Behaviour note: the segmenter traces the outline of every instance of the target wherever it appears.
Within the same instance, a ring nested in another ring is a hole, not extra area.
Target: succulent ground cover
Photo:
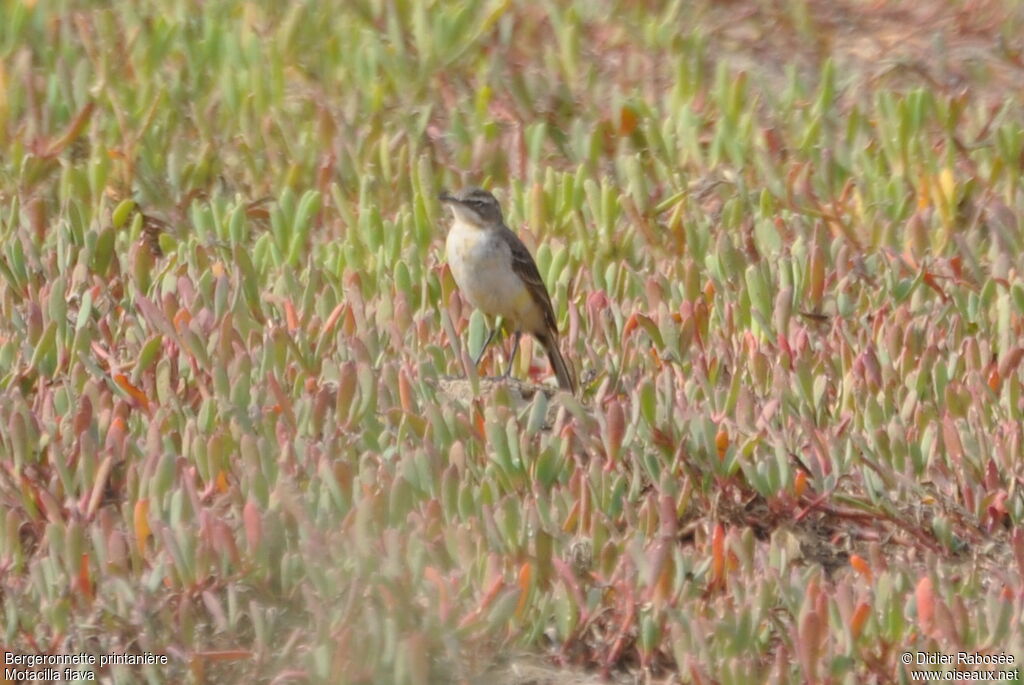
[[[1024,12],[1019,2],[626,2],[259,2],[0,0],[0,643],[14,654],[164,654],[168,665],[113,665],[94,672],[109,682],[540,683],[595,682],[910,682],[903,653],[1024,656],[1024,399],[1024,188]],[[493,382],[506,363],[499,344],[473,369],[487,323],[461,299],[442,257],[445,221],[436,192],[470,183],[496,189],[510,223],[534,252],[583,387],[577,398],[554,393],[544,356],[526,339],[509,383]]]

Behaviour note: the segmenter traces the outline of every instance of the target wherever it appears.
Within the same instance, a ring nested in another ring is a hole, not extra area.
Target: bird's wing
[[[498,233],[511,250],[513,270],[524,282],[532,298],[542,308],[545,323],[549,330],[557,336],[557,324],[548,292],[535,262],[527,248],[515,233],[505,226]]]

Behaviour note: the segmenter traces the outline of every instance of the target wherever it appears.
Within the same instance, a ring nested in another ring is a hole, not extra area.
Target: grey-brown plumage
[[[492,194],[479,188],[471,188],[455,194],[442,193],[440,199],[451,208],[455,218],[446,242],[447,257],[456,281],[469,302],[486,314],[494,316],[499,315],[510,321],[515,331],[514,346],[506,376],[510,372],[522,331],[530,332],[544,347],[561,388],[576,392],[575,378],[559,349],[557,324],[549,295],[532,256],[517,235],[505,225],[499,204]],[[484,349],[494,335],[492,330]]]

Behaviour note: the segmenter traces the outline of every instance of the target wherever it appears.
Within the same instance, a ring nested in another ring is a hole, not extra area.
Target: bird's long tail
[[[571,368],[563,356],[559,348],[557,335],[549,335],[540,336],[539,340],[546,350],[551,365],[556,375],[559,386],[561,388],[575,394],[577,389],[575,376]]]

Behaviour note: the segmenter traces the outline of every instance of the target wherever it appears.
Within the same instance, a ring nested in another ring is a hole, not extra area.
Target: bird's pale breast
[[[455,280],[467,300],[484,313],[492,316],[499,315],[511,320],[517,327],[530,332],[544,329],[541,310],[533,301],[529,291],[512,267],[511,251],[508,245],[491,231],[456,220],[449,231],[446,243],[446,255]]]

